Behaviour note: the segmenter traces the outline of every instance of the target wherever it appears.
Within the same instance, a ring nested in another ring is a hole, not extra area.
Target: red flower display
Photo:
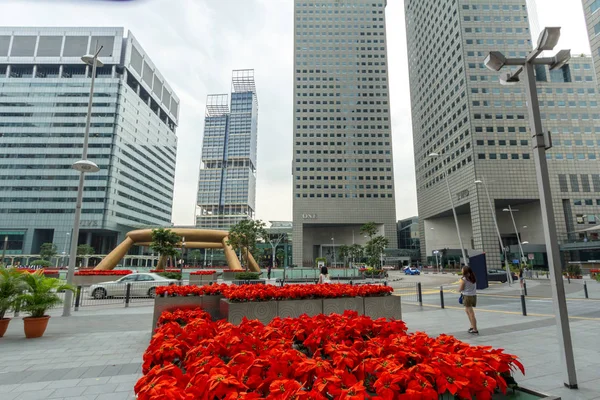
[[[169,286],[160,286],[156,288],[156,294],[160,296],[160,295],[171,296],[192,296],[215,295],[221,295],[231,287],[226,284],[211,284],[213,285],[195,286],[196,285],[177,286],[173,285]]]
[[[131,274],[133,272],[130,270],[81,270],[75,273],[76,276],[122,276]]]
[[[195,271],[190,273],[190,275],[212,275],[216,273],[216,271],[212,270],[198,270],[200,271]]]
[[[221,292],[223,296],[231,301],[240,302],[301,299],[328,298],[355,297],[366,297],[391,295],[393,288],[379,285],[367,285],[355,286],[347,284],[308,284],[306,285],[289,285],[281,287],[272,285],[223,285]],[[203,295],[208,286],[196,287],[198,286],[170,286],[157,288],[157,294],[161,295],[174,296]]]
[[[266,326],[255,320],[244,319],[238,327],[223,321],[212,321],[207,313],[200,309],[163,312],[158,322],[158,327],[143,358],[143,376],[134,387],[139,400],[292,399],[301,400],[354,399],[392,400],[409,399],[437,400],[440,395],[449,393],[460,399],[491,400],[493,392],[506,390],[505,378],[515,369],[524,369],[516,357],[488,347],[471,346],[447,335],[432,338],[423,333],[407,334],[403,321],[376,320],[348,311],[341,315],[275,319]]]
[[[153,269],[149,271],[152,273],[162,273],[160,272],[169,273],[178,273],[182,271],[179,269],[167,269],[163,270]]]

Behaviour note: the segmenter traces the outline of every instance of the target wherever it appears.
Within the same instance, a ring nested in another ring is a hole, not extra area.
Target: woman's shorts
[[[477,296],[475,295],[473,296],[463,296],[463,305],[466,307],[476,307],[477,301]]]

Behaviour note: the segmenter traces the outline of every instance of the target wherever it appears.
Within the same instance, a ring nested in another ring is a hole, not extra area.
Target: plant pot
[[[50,316],[44,316],[37,318],[29,317],[23,318],[24,324],[24,330],[26,338],[37,338],[42,337],[47,327]]]
[[[3,318],[1,319],[0,320],[0,339],[4,335],[7,329],[11,319],[9,318]]]

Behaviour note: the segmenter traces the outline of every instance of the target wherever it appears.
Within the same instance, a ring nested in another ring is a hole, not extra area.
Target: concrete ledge
[[[190,273],[189,279],[189,283],[192,285],[203,285],[212,283],[217,281],[217,273],[210,275],[191,275]]]
[[[401,306],[401,296],[384,296],[382,297],[363,297],[364,305],[364,315],[371,317],[373,319],[383,318],[400,320],[402,319]]]
[[[157,296],[154,302],[154,308],[152,326],[152,333],[156,327],[157,322],[162,312],[167,311],[172,311],[178,309],[190,309],[200,307],[202,307],[202,296],[171,297],[167,297]]]
[[[115,281],[125,276],[126,275],[84,275],[80,276],[76,275],[73,278],[73,284],[76,286],[90,286],[96,284]]]
[[[344,311],[349,310],[355,311],[362,315],[364,314],[364,303],[362,297],[348,297],[344,298],[329,298],[323,299],[323,314],[327,315],[332,314],[343,314]]]
[[[251,302],[231,302],[226,299],[221,299],[220,304],[220,311],[222,316],[229,322],[236,325],[240,323],[245,316],[248,319],[256,319],[266,325],[277,316],[277,301]]]
[[[277,301],[277,316],[284,318],[288,317],[297,318],[302,315],[305,314],[312,317],[323,313],[323,299],[307,299],[303,300],[285,300]]]

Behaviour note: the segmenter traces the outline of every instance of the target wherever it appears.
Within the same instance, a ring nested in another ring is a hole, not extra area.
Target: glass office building
[[[198,212],[196,218],[196,227],[207,229],[228,230],[233,225],[244,219],[253,219],[255,213],[258,115],[258,103],[254,78],[254,70],[233,70],[231,101],[227,94],[209,95],[207,99],[204,134],[202,149],[202,160],[200,169],[197,202]]]
[[[395,248],[397,244],[394,191],[393,166],[385,10],[388,3],[384,0],[294,0],[294,61],[293,190],[294,265],[313,266],[316,257],[326,257],[330,265],[343,260],[337,253],[340,245],[364,244],[366,240],[360,233],[360,227],[367,222],[376,222],[380,234],[387,236],[390,248]]]
[[[446,184],[448,180],[458,217],[463,245],[470,251],[486,253],[489,268],[501,267],[501,250],[492,212],[496,215],[504,246],[511,246],[510,261],[521,259],[518,238],[523,244],[525,258],[533,257],[537,265],[544,265],[544,258],[535,256],[545,252],[538,187],[532,151],[534,141],[531,136],[524,84],[501,86],[498,73],[487,70],[483,62],[489,51],[500,51],[510,58],[525,57],[537,43],[531,16],[535,13],[534,2],[519,0],[490,1],[486,0],[407,0],[405,4],[412,111],[413,132],[422,259],[430,258],[436,249],[461,252]],[[536,66],[536,77],[544,129],[552,132],[553,146],[547,154],[558,237],[565,261],[571,256],[565,245],[596,224],[600,203],[600,177],[598,167],[600,140],[600,113],[597,82],[590,56],[577,56],[562,68],[552,71],[545,66]],[[476,180],[485,180],[491,197],[492,211],[483,186],[474,184]],[[515,208],[515,230],[507,207]],[[438,153],[439,157],[430,157],[431,153]]]
[[[141,227],[170,225],[171,219],[177,140],[175,132],[179,110],[179,99],[132,34],[125,36],[122,28],[6,28],[0,28],[0,237],[9,237],[8,254],[37,254],[42,243],[54,242],[60,253],[68,250],[73,223],[79,173],[70,167],[74,162],[81,159],[90,86],[91,69],[81,61],[81,56],[93,52],[102,46],[99,58],[105,65],[97,70],[90,131],[89,156],[101,169],[98,173],[86,174],[79,242],[93,245],[97,254],[105,254],[123,239],[125,232]]]

